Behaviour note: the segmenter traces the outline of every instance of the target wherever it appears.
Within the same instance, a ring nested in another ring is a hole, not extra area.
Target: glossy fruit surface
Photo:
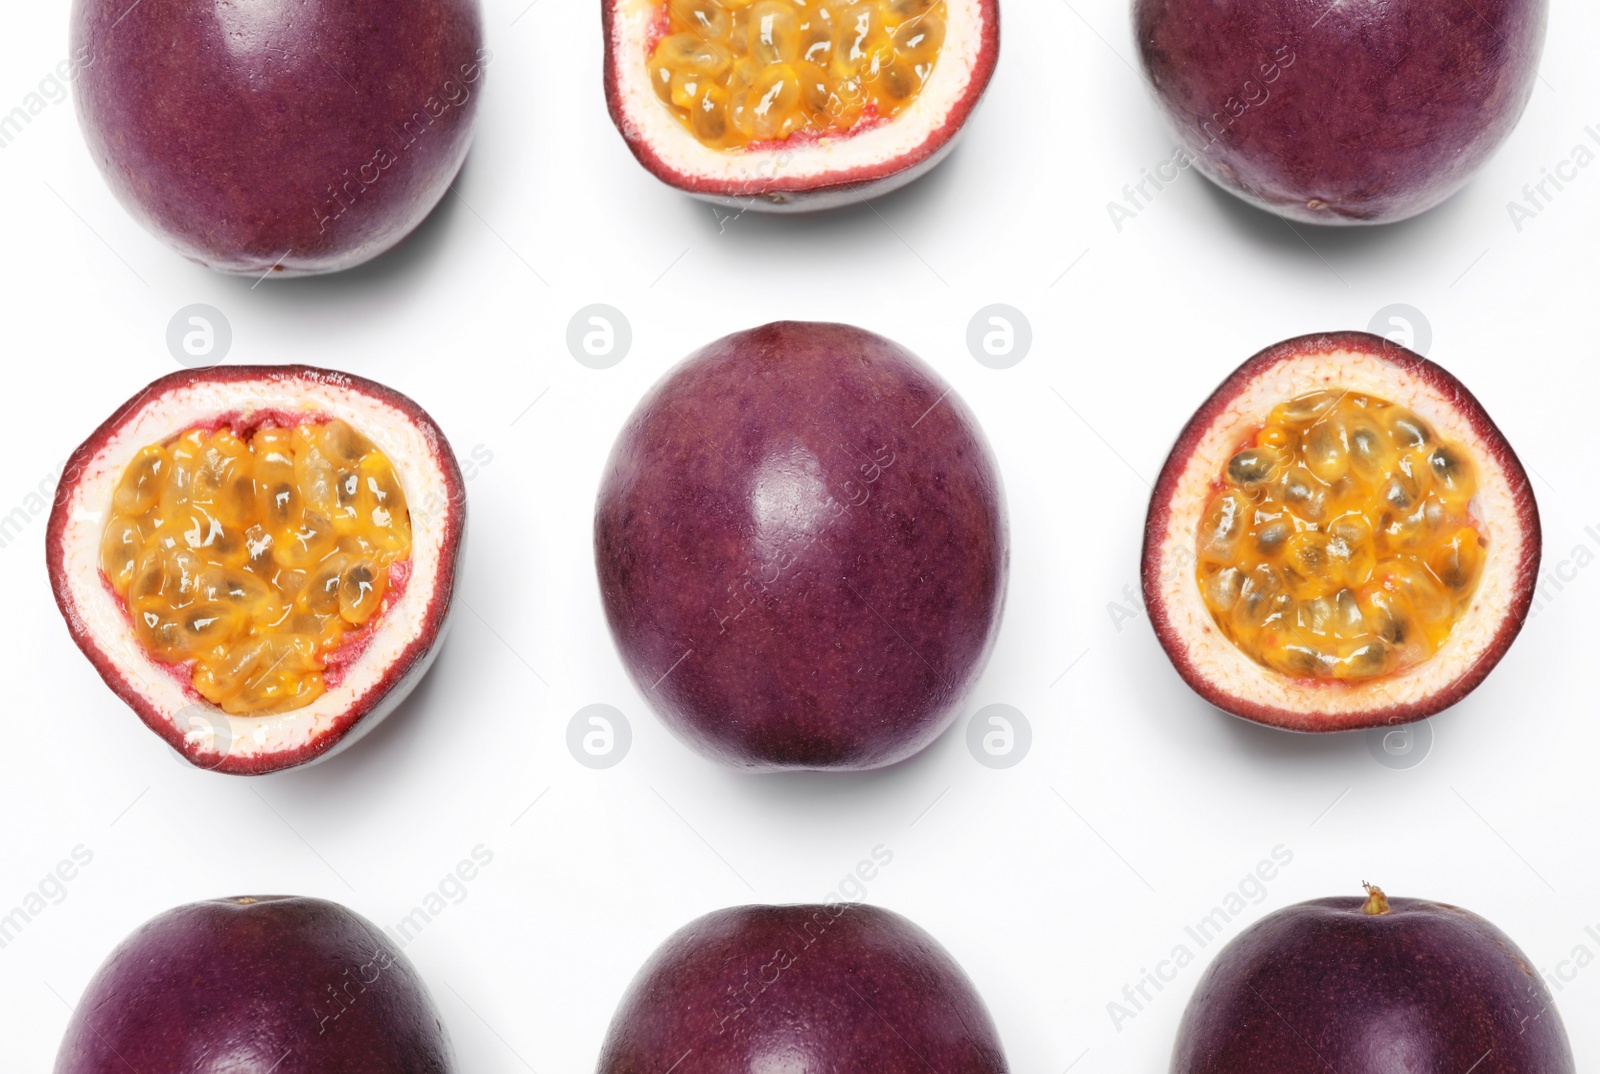
[[[1198,168],[1218,184],[1257,206],[1296,220],[1321,224],[1385,223],[1410,217],[1438,204],[1466,183],[1511,133],[1531,96],[1545,33],[1548,0],[1229,0],[1134,0],[1134,28],[1144,70],[1183,149]]]
[[[411,232],[444,196],[467,154],[486,65],[478,0],[415,0],[402,8],[382,0],[74,0],[71,35],[74,51],[87,58],[78,89],[78,111],[91,154],[120,201],[139,221],[186,256],[221,271],[259,275],[333,272],[359,264],[387,250]]]
[[[235,774],[262,774],[324,758],[350,746],[392,712],[426,673],[446,633],[465,528],[465,495],[460,469],[439,427],[414,401],[384,386],[346,374],[300,366],[229,366],[175,373],[146,386],[100,426],[71,456],[59,485],[46,536],[49,577],[70,634],[104,680],[147,726],[197,767]]]
[[[1480,684],[1507,650],[1526,619],[1538,574],[1541,530],[1531,483],[1504,436],[1470,392],[1445,369],[1387,340],[1366,333],[1346,332],[1300,337],[1269,347],[1240,366],[1202,405],[1180,434],[1152,493],[1143,557],[1144,598],[1158,638],[1184,680],[1213,705],[1250,720],[1298,731],[1341,731],[1415,721],[1457,703]]]
[[[1572,1074],[1575,1066],[1562,1021],[1550,993],[1528,959],[1505,934],[1483,918],[1458,907],[1417,899],[1388,899],[1374,887],[1367,897],[1324,898],[1281,909],[1246,929],[1217,955],[1199,982],[1181,1023],[1170,1074],[1382,1074],[1461,1071],[1476,1074]]]
[[[673,730],[707,755],[744,768],[872,768],[897,762],[924,748],[948,725],[987,657],[999,621],[1008,564],[1001,485],[982,434],[959,398],[913,355],[882,337],[846,325],[781,322],[727,336],[690,356],[646,395],[622,430],[607,466],[598,499],[594,542],[601,593],[612,633],[635,684]]]
[[[210,900],[173,908],[142,925],[111,953],[85,989],[58,1053],[54,1074],[127,1074],[128,1070],[196,1074],[448,1074],[456,1069],[447,1033],[424,983],[399,949],[374,925],[338,903],[303,897],[265,896]]]
[[[1001,1074],[1009,1069],[992,1020],[963,970],[932,937],[902,916],[870,905],[743,906],[710,913],[677,931],[643,965],[615,1013],[597,1068],[597,1074],[642,1074],[676,1068],[673,1074],[740,1074],[757,1071],[826,1071],[830,1074]]]
[[[852,205],[899,188],[930,170],[947,155],[988,85],[1000,52],[998,0],[881,0],[807,5],[780,0],[745,2],[706,0],[604,0],[605,90],[611,117],[637,160],[659,180],[697,197],[747,211],[797,212]]]

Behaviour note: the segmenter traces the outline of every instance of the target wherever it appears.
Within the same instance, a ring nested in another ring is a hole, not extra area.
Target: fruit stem
[[[1391,909],[1386,895],[1379,887],[1363,881],[1363,886],[1368,896],[1362,908],[1364,914],[1374,916],[1388,914]]]

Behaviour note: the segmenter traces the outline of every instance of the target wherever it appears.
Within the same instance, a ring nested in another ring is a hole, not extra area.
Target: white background
[[[1276,907],[1381,881],[1391,893],[1454,901],[1488,916],[1552,974],[1581,945],[1600,955],[1595,771],[1600,745],[1592,693],[1599,569],[1576,570],[1475,695],[1432,721],[1432,752],[1408,771],[1382,766],[1362,734],[1296,738],[1211,711],[1179,682],[1141,615],[1116,624],[1109,608],[1134,586],[1148,487],[1181,423],[1227,371],[1264,345],[1308,331],[1367,327],[1380,308],[1404,302],[1426,316],[1434,357],[1474,389],[1536,476],[1550,567],[1600,543],[1594,429],[1599,162],[1518,232],[1506,205],[1600,128],[1600,9],[1559,0],[1533,102],[1512,139],[1463,194],[1419,220],[1378,230],[1296,231],[1186,174],[1118,233],[1105,205],[1174,149],[1136,72],[1124,0],[1007,0],[1000,70],[954,157],[906,193],[828,217],[729,221],[658,183],[631,158],[603,110],[598,0],[490,0],[485,19],[493,53],[475,150],[454,195],[401,251],[341,277],[251,284],[182,261],[117,206],[83,148],[70,102],[50,107],[0,152],[6,376],[0,514],[21,506],[82,438],[139,386],[177,368],[164,337],[179,307],[209,302],[232,321],[232,362],[309,361],[384,380],[429,408],[461,454],[493,454],[469,484],[471,531],[455,630],[427,681],[382,729],[327,765],[251,780],[188,770],[111,695],[69,640],[48,592],[40,515],[0,551],[3,734],[0,738],[0,913],[19,903],[79,843],[94,862],[0,954],[5,1070],[47,1070],[75,1000],[105,953],[148,916],[200,897],[283,891],[335,898],[385,926],[398,922],[478,843],[494,861],[407,950],[433,989],[467,1072],[591,1070],[614,1005],[639,963],[672,929],[729,903],[821,900],[879,843],[895,855],[867,897],[909,915],[949,947],[982,990],[1017,1072],[1164,1070],[1181,1010],[1213,945],[1120,1029],[1106,1009],[1280,843],[1294,859],[1227,934]],[[778,318],[843,319],[902,341],[953,383],[985,425],[1007,482],[1012,536],[1011,592],[998,647],[957,728],[912,762],[871,776],[744,777],[700,759],[664,732],[626,680],[604,627],[589,552],[593,496],[612,437],[641,393],[683,355],[723,333]],[[0,37],[0,113],[11,109],[65,56],[66,4],[16,4]],[[979,766],[962,735],[967,714],[991,702],[1017,706],[1033,724],[1032,753],[1008,771]],[[567,753],[565,726],[581,706],[615,704],[633,723],[633,750],[617,768],[592,772]],[[1014,369],[985,369],[966,350],[968,318],[994,301],[1016,306],[1032,321],[1033,349]],[[635,338],[620,366],[594,372],[566,352],[568,318],[595,301],[624,310]],[[1584,968],[1558,994],[1581,1069],[1600,1065],[1600,968]]]

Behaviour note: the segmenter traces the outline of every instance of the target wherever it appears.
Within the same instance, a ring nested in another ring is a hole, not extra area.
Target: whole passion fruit
[[[81,124],[92,155],[118,199],[143,225],[191,259],[223,272],[290,275],[332,272],[360,264],[395,245],[415,228],[443,197],[469,151],[483,69],[488,63],[477,0],[413,0],[402,7],[385,0],[75,0],[70,24],[74,54],[86,57],[77,97]]]
[[[1367,897],[1323,898],[1282,909],[1253,924],[1220,951],[1199,982],[1180,1026],[1170,1074],[1389,1074],[1396,1071],[1470,1071],[1474,1074],[1572,1074],[1576,1069],[1562,1021],[1545,984],[1510,938],[1485,919],[1456,906],[1415,899],[1390,899],[1370,885]]]
[[[1516,456],[1476,399],[1451,374],[1413,352],[1372,334],[1351,332],[1298,337],[1266,349],[1236,370],[1202,406],[1179,436],[1156,485],[1147,519],[1142,572],[1146,605],[1159,640],[1186,682],[1215,706],[1247,719],[1298,731],[1340,731],[1418,720],[1457,702],[1483,680],[1518,634],[1530,606],[1540,558],[1540,524],[1531,485]]]
[[[663,182],[708,200],[752,210],[804,211],[849,204],[899,188],[934,167],[945,155],[984,91],[997,62],[999,38],[998,0],[648,0],[603,0],[606,96],[613,120],[638,160]]]
[[[840,1074],[1002,1074],[1009,1069],[992,1020],[965,973],[935,939],[904,917],[866,904],[834,903],[825,905],[747,906],[719,910],[693,921],[668,938],[639,971],[614,1015],[597,1067],[597,1074],[629,1074],[673,1070],[675,1074],[724,1074],[747,1071],[823,1071]]]
[[[456,1068],[445,1027],[422,979],[394,943],[369,921],[337,903],[304,897],[264,896],[217,899],[174,908],[145,923],[112,952],[87,986],[58,1052],[54,1074],[126,1074],[130,1071],[199,1074],[449,1074]]]
[[[261,774],[325,757],[352,743],[394,709],[427,670],[444,636],[465,526],[464,488],[459,468],[439,427],[413,401],[386,387],[349,375],[300,366],[236,367],[175,373],[151,384],[113,414],[70,456],[46,531],[49,576],[71,636],[113,690],[155,732],[197,766],[229,773]]]
[[[733,334],[698,350],[658,383],[635,410],[615,443],[599,493],[595,526],[597,571],[607,619],[627,669],[650,703],[674,731],[706,755],[746,769],[867,769],[895,763],[923,749],[947,727],[987,658],[1001,613],[1008,565],[1001,484],[980,430],[958,397],[913,355],[883,337],[847,325],[785,322]]]
[[[1437,205],[1465,184],[1510,134],[1530,98],[1545,34],[1548,0],[1147,0],[1134,0],[1132,19],[1144,70],[1182,148],[1204,175],[1250,203],[1292,219],[1318,224],[1373,224],[1402,220]]]

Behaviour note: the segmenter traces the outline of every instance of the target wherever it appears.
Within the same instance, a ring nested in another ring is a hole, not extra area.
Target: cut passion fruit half
[[[1337,731],[1417,720],[1457,702],[1484,679],[1520,629],[1530,605],[1541,550],[1537,509],[1527,475],[1495,425],[1468,391],[1441,367],[1380,337],[1359,332],[1296,338],[1268,349],[1241,366],[1207,401],[1180,435],[1157,484],[1147,522],[1143,570],[1144,595],[1159,639],[1186,682],[1219,708],[1259,722],[1301,731]]]
[[[925,172],[941,159],[986,86],[998,54],[997,0],[605,0],[607,96],[613,118],[636,157],[659,178],[691,193],[753,209],[813,209],[845,204],[889,191]]]
[[[200,767],[252,775],[303,763],[347,746],[396,706],[424,672],[444,631],[463,531],[464,505],[460,472],[437,425],[409,399],[370,381],[306,367],[236,367],[170,375],[134,397],[76,451],[59,488],[48,534],[48,564],[57,599],[74,639],[113,689],[161,736]]]

